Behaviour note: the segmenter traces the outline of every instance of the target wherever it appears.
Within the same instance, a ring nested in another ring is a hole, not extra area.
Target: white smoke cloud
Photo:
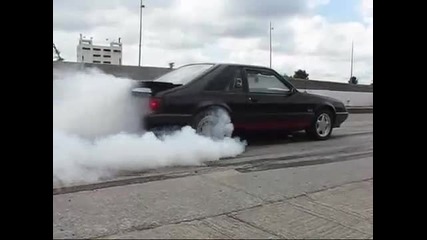
[[[58,129],[84,137],[94,137],[117,133],[122,131],[129,132],[134,132],[140,130],[140,117],[147,108],[146,103],[138,101],[139,99],[132,97],[129,93],[134,85],[134,81],[104,74],[94,69],[86,72],[78,72],[76,73],[68,72],[53,81],[53,128]]]
[[[146,169],[169,166],[188,165],[199,165],[206,161],[213,161],[221,158],[237,156],[245,150],[245,144],[237,139],[227,137],[221,140],[215,140],[196,134],[194,129],[188,126],[172,133],[158,138],[151,132],[144,132],[141,128],[141,116],[145,113],[146,103],[139,98],[132,97],[130,91],[134,84],[132,80],[118,78],[95,71],[88,71],[75,73],[67,73],[54,80],[53,85],[53,175],[54,185],[66,185],[92,182],[111,177],[122,171],[140,171]]]

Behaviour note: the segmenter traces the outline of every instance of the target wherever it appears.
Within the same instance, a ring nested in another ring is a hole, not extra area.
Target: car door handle
[[[254,103],[258,102],[258,99],[250,97],[249,96],[249,101]]]

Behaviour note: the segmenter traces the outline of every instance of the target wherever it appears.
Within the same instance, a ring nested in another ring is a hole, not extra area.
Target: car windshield
[[[181,67],[166,74],[154,80],[154,81],[171,83],[179,85],[184,85],[190,82],[203,73],[214,66],[213,64],[196,64],[194,65],[189,65]]]

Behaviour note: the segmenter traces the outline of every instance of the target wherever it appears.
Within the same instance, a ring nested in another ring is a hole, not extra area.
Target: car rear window
[[[167,82],[179,85],[184,85],[190,82],[213,67],[215,65],[213,64],[195,64],[191,65],[187,65],[179,68],[159,77],[153,81],[163,82]]]

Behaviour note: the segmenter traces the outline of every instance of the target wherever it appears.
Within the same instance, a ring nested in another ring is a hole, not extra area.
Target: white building
[[[88,40],[83,38],[80,34],[80,39],[77,48],[77,62],[90,63],[107,64],[122,65],[122,43],[118,42],[111,42],[109,46],[93,45],[92,39]]]

